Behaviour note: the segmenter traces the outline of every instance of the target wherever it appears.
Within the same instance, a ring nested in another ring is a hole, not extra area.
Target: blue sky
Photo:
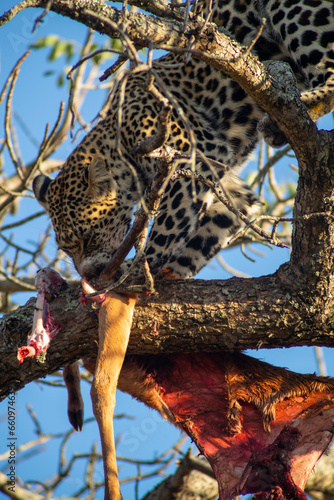
[[[14,96],[14,109],[28,126],[31,133],[39,143],[43,135],[46,122],[54,123],[58,113],[60,100],[68,100],[68,89],[66,85],[60,88],[56,85],[54,76],[44,76],[44,71],[51,69],[58,73],[66,64],[64,56],[49,66],[46,59],[47,53],[45,49],[32,52],[22,66]],[[127,395],[118,392],[116,412],[135,416],[135,420],[122,419],[115,422],[116,434],[122,434],[118,447],[119,455],[150,459],[172,445],[180,436],[180,432],[143,405],[134,401]],[[27,48],[39,38],[53,33],[65,39],[72,39],[79,47],[86,35],[86,28],[51,12],[34,34],[30,33],[34,20],[42,11],[35,9],[23,11],[10,23],[0,29],[0,85],[1,89],[14,64]],[[59,388],[51,388],[38,384],[31,384],[16,395],[17,425],[17,436],[19,445],[36,438],[35,427],[25,407],[30,404],[39,418],[45,433],[58,433],[70,429],[66,413],[66,392]],[[258,276],[273,272],[290,257],[287,249],[270,249],[260,248],[265,254],[264,258],[254,254],[255,263],[245,259],[239,249],[226,250],[223,255],[228,264],[252,276]],[[276,365],[284,366],[295,371],[306,373],[317,371],[314,350],[310,348],[295,348],[252,351],[250,354]],[[55,474],[59,451],[59,439],[48,445],[44,445],[43,451],[17,465],[17,475],[26,478],[43,479]],[[72,436],[68,444],[68,458],[73,451],[88,451],[91,442],[99,440],[95,422],[85,425],[83,432]],[[29,246],[29,240],[37,238],[40,230],[46,225],[47,216],[14,233],[15,242]],[[84,108],[84,115],[87,120],[93,118],[97,113],[103,97],[101,93],[91,93]],[[224,279],[230,277],[214,260],[197,277],[204,279]],[[19,129],[19,141],[23,158],[29,162],[36,154],[36,148]],[[67,495],[79,486],[82,466],[78,466],[77,474],[64,482],[64,487],[56,493]],[[39,211],[40,207],[33,198],[23,201],[16,217],[20,218],[34,211]],[[333,351],[324,348],[325,357],[329,374],[334,376]],[[92,416],[88,384],[83,385],[87,419]],[[65,159],[74,147],[70,140],[57,152],[56,157]],[[0,435],[6,435],[6,424],[1,418],[7,411],[7,405],[4,401],[0,406]],[[121,477],[135,474],[137,470],[121,463]],[[126,485],[123,490],[126,498],[134,498],[133,485]],[[7,156],[4,168],[7,176],[15,173],[10,161]],[[25,303],[31,294],[15,294],[16,303]],[[277,173],[278,177],[291,174],[285,162]],[[322,121],[323,128],[332,128],[332,118],[327,118]],[[16,2],[1,1],[1,8],[6,10]],[[140,497],[153,482],[147,481],[141,486]],[[56,247],[53,237],[48,247],[51,254],[55,251]],[[4,110],[0,108],[0,119],[3,124]],[[5,462],[0,462],[0,470],[4,470]],[[5,451],[0,443],[0,455]],[[189,445],[188,441],[183,447],[184,452]],[[100,43],[105,37],[97,36]],[[6,224],[15,219],[8,217]],[[102,468],[98,471],[102,481]]]

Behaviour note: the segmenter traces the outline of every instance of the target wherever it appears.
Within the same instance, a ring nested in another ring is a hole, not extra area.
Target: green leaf
[[[66,50],[67,42],[62,42],[58,41],[53,47],[48,57],[49,62],[50,61],[53,61],[57,59],[63,55],[66,55]]]
[[[65,50],[66,52],[66,62],[69,62],[73,56],[74,52],[74,48],[72,43],[68,42]]]
[[[62,74],[60,74],[58,78],[57,83],[58,87],[60,87],[64,85],[64,75]]]
[[[118,39],[110,39],[110,48],[121,51],[123,49],[121,41]]]
[[[41,38],[40,38],[34,43],[29,46],[32,48],[39,49],[43,48],[47,46],[51,46],[55,44],[59,41],[59,37],[56,35],[48,35],[48,36]]]

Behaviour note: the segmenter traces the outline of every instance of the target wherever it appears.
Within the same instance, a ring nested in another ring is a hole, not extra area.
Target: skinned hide
[[[303,490],[310,472],[331,441],[334,431],[334,381],[328,378],[297,374],[268,364],[239,353],[228,354],[195,353],[149,356],[136,356],[126,357],[119,377],[118,388],[157,410],[168,420],[184,429],[208,460],[219,482],[220,500],[229,500],[239,494],[256,493],[256,500],[307,500]],[[85,360],[85,367],[94,374],[95,359]]]

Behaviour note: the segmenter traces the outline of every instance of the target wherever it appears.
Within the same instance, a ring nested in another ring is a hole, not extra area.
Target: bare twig
[[[0,274],[5,277],[8,281],[12,282],[16,285],[20,287],[21,290],[32,291],[36,291],[36,289],[34,285],[30,285],[30,284],[26,282],[16,278],[13,276],[11,276],[2,269],[0,267]]]
[[[31,52],[30,48],[29,50],[25,52],[17,62],[14,67],[6,81],[4,86],[0,94],[0,106],[6,94],[8,88],[13,78],[17,71],[17,70],[28,56]]]
[[[278,151],[272,156],[270,157],[266,163],[260,170],[255,178],[251,184],[251,187],[254,187],[258,185],[264,178],[272,166],[275,164],[282,158],[291,150],[291,146],[287,145],[286,147]]]
[[[15,86],[19,72],[19,68],[17,66],[14,72],[10,85],[7,99],[5,119],[5,125],[6,141],[10,155],[16,170],[21,180],[23,180],[22,162],[14,148],[11,138],[11,121],[12,101],[12,97]]]
[[[73,66],[68,73],[66,78],[70,80],[70,87],[68,104],[68,108],[71,114],[70,129],[71,136],[73,136],[74,123],[77,113],[74,109],[74,98],[75,92],[80,84],[81,80],[83,77],[85,67],[81,65],[88,59],[93,56],[88,54],[91,44],[93,33],[91,30],[88,30],[87,36],[82,48],[81,53],[83,57],[79,60],[77,64]],[[73,71],[79,67],[75,80],[72,76]]]
[[[6,231],[4,230],[12,229],[16,227],[19,227],[43,215],[45,215],[45,211],[43,210],[18,221],[14,223],[8,224],[1,227],[1,231]]]
[[[138,72],[147,71],[148,67],[142,64],[134,68],[127,70],[122,73],[122,78],[119,84],[118,89],[118,98],[116,114],[116,150],[119,157],[122,162],[128,167],[132,174],[135,182],[137,192],[144,209],[145,211],[147,208],[144,199],[144,188],[139,178],[138,173],[136,169],[131,162],[127,160],[123,152],[121,137],[121,132],[123,117],[123,105],[125,98],[125,91],[128,79],[130,75]]]
[[[252,41],[246,49],[240,56],[241,57],[247,57],[250,53],[253,48],[259,39],[262,34],[264,28],[266,24],[266,18],[262,18],[261,21],[261,25]],[[235,61],[236,62],[239,58],[235,58],[234,62]]]
[[[254,222],[249,219],[234,207],[227,197],[223,191],[221,184],[212,182],[212,181],[207,179],[200,175],[194,173],[188,170],[176,171],[172,179],[173,180],[179,177],[191,178],[192,177],[198,181],[208,186],[215,194],[220,201],[233,213],[238,217],[249,227],[255,232],[264,238],[272,244],[279,247],[286,248],[288,247],[276,237],[274,231],[271,235],[254,224]],[[236,234],[230,241],[229,243],[233,241],[236,237]]]
[[[42,14],[35,19],[34,25],[32,29],[32,33],[34,33],[35,30],[38,25],[43,22],[43,19],[47,14],[49,12],[52,5],[52,0],[48,0],[45,8]]]
[[[128,56],[123,54],[120,54],[116,62],[110,67],[106,70],[105,70],[103,74],[99,79],[101,82],[105,80],[115,73],[119,68],[123,66],[126,61],[128,60]]]
[[[129,58],[132,62],[138,65],[140,61],[139,60],[136,48],[125,31],[123,30],[121,26],[104,16],[88,9],[85,11],[91,16],[99,20],[111,27],[111,29],[119,33],[120,37],[123,42]]]

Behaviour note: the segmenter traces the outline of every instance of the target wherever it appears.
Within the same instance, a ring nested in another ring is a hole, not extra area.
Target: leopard
[[[175,176],[169,181],[147,238],[145,253],[149,265],[156,275],[177,278],[190,278],[196,275],[230,240],[242,225],[240,213],[248,217],[258,211],[259,199],[239,174],[260,140],[261,132],[274,147],[285,143],[285,136],[273,127],[260,130],[265,114],[258,104],[229,76],[192,56],[171,52],[153,62],[155,78],[154,85],[163,82],[159,90],[172,105],[169,133],[162,148],[179,154],[178,167],[180,172],[189,170],[189,157],[195,140],[196,148],[196,176]],[[85,137],[65,162],[59,174],[53,179],[41,173],[33,180],[33,188],[36,198],[49,214],[54,228],[58,247],[71,257],[78,274],[87,279],[97,276],[111,259],[128,233],[135,208],[140,204],[145,190],[151,187],[161,168],[159,155],[151,153],[140,157],[135,151],[139,144],[158,133],[161,106],[149,89],[147,72],[138,70],[127,77],[126,85],[119,84],[106,115]],[[312,92],[317,100],[334,85],[334,5],[326,0],[212,0],[197,1],[192,14],[225,29],[240,44],[248,47],[257,35],[264,17],[267,23],[251,51],[262,61],[281,61],[290,65],[300,92]],[[228,207],[201,179],[217,182],[230,203]]]

